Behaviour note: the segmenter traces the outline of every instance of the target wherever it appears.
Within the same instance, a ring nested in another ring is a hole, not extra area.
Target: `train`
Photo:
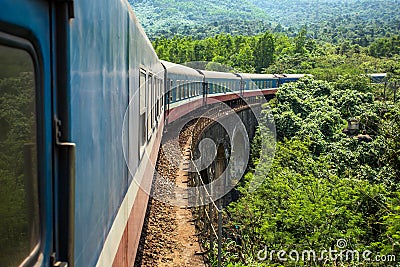
[[[195,109],[220,101],[233,101],[238,99],[273,95],[281,84],[299,79],[302,75],[285,75],[228,73],[198,70],[185,66],[163,61],[159,59],[127,0],[0,0],[0,156],[0,261],[2,266],[133,266],[146,210],[155,165],[164,127]]]
[[[304,74],[255,74],[231,72],[223,72],[194,69],[190,67],[161,60],[164,70],[165,115],[166,123],[172,122],[190,112],[210,103],[210,100],[215,100],[211,103],[220,102],[227,102],[239,99],[248,99],[253,97],[262,96],[269,97],[274,95],[279,87],[286,83],[296,81],[307,75]]]

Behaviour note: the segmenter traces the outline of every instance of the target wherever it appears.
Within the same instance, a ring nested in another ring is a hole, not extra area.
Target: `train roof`
[[[237,74],[226,72],[218,72],[214,71],[198,70],[200,73],[204,74],[205,78],[216,79],[240,79],[238,80],[242,79],[236,75]]]
[[[161,64],[164,66],[168,73],[173,74],[186,75],[195,76],[200,78],[204,78],[203,77],[198,71],[194,69],[183,65],[177,64],[170,62],[162,60],[161,59]]]
[[[312,76],[309,74],[275,74],[273,75],[279,78],[289,78],[293,79],[294,78],[299,79],[307,75],[308,76]]]
[[[382,78],[387,77],[387,73],[372,73],[370,74],[366,74],[369,76],[373,78]]]
[[[254,74],[242,73],[238,73],[238,75],[242,77],[244,79],[249,79],[253,80],[262,79],[277,79],[279,78],[272,74]]]

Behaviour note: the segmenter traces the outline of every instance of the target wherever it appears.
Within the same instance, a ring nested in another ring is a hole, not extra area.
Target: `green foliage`
[[[252,35],[262,33],[270,27],[270,24],[265,22],[269,16],[262,10],[247,0],[238,2],[231,0],[220,1],[212,0],[203,1],[200,3],[192,1],[174,0],[164,1],[166,0],[129,0],[132,7],[145,29],[147,35],[152,39],[156,38],[160,36],[170,38],[179,35],[185,36],[189,35],[198,38],[204,38],[221,33],[226,33],[248,35]]]
[[[220,34],[200,40],[189,37],[182,37],[176,36],[171,39],[161,37],[154,40],[153,44],[158,55],[162,59],[178,63],[194,61],[210,61],[219,63],[234,69],[238,72],[277,73],[308,73],[319,79],[336,82],[338,86],[365,92],[375,91],[375,85],[371,85],[367,73],[387,72],[390,78],[399,79],[400,75],[399,55],[389,58],[377,58],[370,55],[368,48],[362,48],[358,45],[352,45],[346,42],[340,46],[324,43],[319,43],[307,36],[307,32],[304,27],[296,36],[290,37],[281,33],[271,33],[267,31],[263,34],[255,36],[251,36]]]
[[[400,252],[400,205],[399,201],[400,197],[400,194],[397,194],[397,195],[394,202],[390,205],[391,211],[389,214],[383,217],[385,226],[387,227],[387,229],[383,236],[387,239],[386,245],[383,252],[386,253],[396,253],[398,256]]]
[[[366,47],[377,38],[387,37],[389,35],[398,34],[400,22],[400,6],[396,1],[362,0],[358,1],[354,0],[345,1],[335,0],[280,0],[258,1],[254,0],[236,1],[229,0],[221,1],[209,0],[200,2],[176,0],[167,1],[162,0],[129,0],[132,6],[150,39],[161,37],[171,38],[176,35],[191,36],[198,38],[204,38],[221,33],[229,33],[235,35],[253,35],[269,31],[278,33],[285,32],[291,36],[295,35],[302,27],[307,26],[307,35],[317,40],[343,45],[343,41],[349,41],[349,44],[356,44]]]
[[[27,179],[27,175],[31,170],[26,169],[26,162],[27,158],[25,154],[27,147],[32,147],[31,155],[36,159],[36,150],[34,146],[36,139],[35,96],[33,73],[29,56],[24,52],[2,47],[0,49],[0,65],[3,72],[0,76],[0,195],[0,258],[1,265],[10,266],[18,266],[25,257],[29,255],[31,247],[31,242],[36,242],[33,230],[31,219],[28,215],[32,211],[34,203],[30,203],[26,191],[26,185],[30,186],[36,182]],[[36,171],[36,163],[32,168]],[[36,173],[31,177],[35,179]],[[33,192],[38,188],[32,188]]]
[[[374,41],[369,47],[369,52],[371,56],[378,57],[392,57],[395,55],[399,55],[400,53],[400,35],[399,35],[388,38],[381,38]]]
[[[266,68],[273,63],[274,59],[275,46],[274,41],[274,36],[268,32],[267,32],[259,38],[256,43],[254,51],[255,68],[257,72],[261,72],[263,68]]]
[[[378,102],[393,97],[393,91],[381,85],[372,84],[367,74],[386,72],[390,81],[400,80],[399,29],[400,5],[386,1],[285,0],[234,2],[230,1],[207,1],[197,6],[189,1],[145,0],[135,3],[134,7],[146,29],[160,58],[174,62],[209,61],[205,69],[223,71],[233,68],[236,72],[279,73],[307,73],[313,75],[294,83],[283,84],[270,104],[274,116],[278,143],[275,157],[269,171],[271,141],[266,138],[264,129],[259,128],[251,148],[251,163],[239,189],[242,198],[230,205],[225,216],[231,219],[225,226],[227,234],[223,250],[224,266],[283,266],[280,262],[259,262],[256,253],[266,245],[272,249],[320,250],[334,248],[337,240],[343,238],[347,240],[351,249],[363,250],[368,249],[376,253],[399,253],[399,241],[400,139],[400,106],[389,101]],[[342,133],[351,117],[360,121],[360,132],[364,130],[372,139],[370,143],[359,141],[355,136]],[[255,193],[249,193],[250,180],[265,181]],[[323,266],[319,263],[300,263],[296,266]],[[228,239],[234,235],[240,240]]]
[[[225,226],[233,236],[240,236],[240,242],[225,248],[225,253],[238,256],[227,260],[234,266],[262,266],[256,257],[258,251],[264,248],[302,251],[311,249],[318,251],[336,249],[336,240],[345,238],[349,248],[361,251],[368,249],[377,254],[395,254],[399,252],[400,233],[399,226],[399,158],[400,106],[375,101],[369,83],[364,77],[344,76],[335,83],[316,80],[310,77],[306,77],[297,82],[283,85],[276,94],[276,99],[270,102],[276,125],[278,141],[276,152],[270,170],[267,162],[260,161],[265,151],[261,149],[264,139],[259,128],[252,146],[252,168],[245,176],[240,188],[241,198],[236,202],[230,204],[227,213],[232,220]],[[368,143],[342,133],[350,116],[360,120],[360,127],[372,136],[372,141]],[[265,180],[255,192],[249,192],[249,180]],[[325,266],[321,263],[299,262],[296,266],[310,265]],[[268,266],[277,266],[281,263],[275,259],[264,264]],[[285,262],[285,266],[295,266],[295,262]]]

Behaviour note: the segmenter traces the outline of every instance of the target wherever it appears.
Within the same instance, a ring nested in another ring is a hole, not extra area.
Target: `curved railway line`
[[[171,206],[155,199],[151,198],[149,202],[142,234],[139,246],[139,250],[135,266],[206,266],[202,255],[196,232],[191,210],[185,207],[181,207]],[[170,156],[176,156],[177,151],[168,148],[168,142],[178,141],[181,149],[178,153],[182,152],[184,156],[184,160],[190,160],[190,149],[192,132],[196,124],[192,123],[183,129],[180,133],[179,140],[172,140],[166,141],[165,145],[160,149],[156,170],[164,177],[181,187],[186,187],[188,183],[188,175],[184,165],[179,168],[172,166],[166,157],[166,153]],[[155,176],[153,184],[153,190],[158,190],[158,184],[160,181]],[[156,192],[162,197],[163,192]]]

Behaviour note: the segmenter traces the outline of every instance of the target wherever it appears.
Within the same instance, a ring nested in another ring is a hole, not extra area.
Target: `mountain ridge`
[[[200,4],[194,1],[172,0],[128,0],[150,39],[153,40],[159,37],[171,38],[176,35],[190,36],[197,39],[201,39],[221,33],[248,35],[255,35],[266,31],[283,32],[293,36],[303,27],[307,27],[308,35],[316,39],[337,43],[345,39],[364,46],[370,44],[374,39],[398,33],[400,29],[400,0],[281,0],[244,0],[240,1],[226,0],[205,0]]]

